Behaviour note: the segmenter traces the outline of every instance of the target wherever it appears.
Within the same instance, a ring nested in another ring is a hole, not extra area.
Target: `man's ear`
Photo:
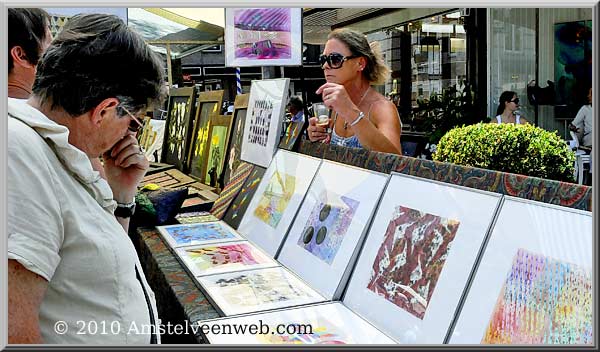
[[[112,114],[116,114],[116,109],[120,102],[117,98],[107,98],[100,102],[92,111],[90,116],[92,123],[96,126],[100,126],[104,119],[109,117]]]
[[[35,65],[32,64],[28,61],[27,56],[24,50],[21,46],[15,46],[11,48],[10,52],[9,52],[13,60],[14,67],[15,66],[20,66],[28,68],[33,68]]]

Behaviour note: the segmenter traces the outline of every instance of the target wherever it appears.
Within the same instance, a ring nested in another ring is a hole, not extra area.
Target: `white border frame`
[[[277,258],[283,264],[310,284],[321,294],[330,299],[339,299],[347,282],[377,205],[389,179],[389,175],[327,160],[323,160],[309,188]],[[303,237],[303,231],[314,208],[321,201],[320,197],[323,191],[333,195],[346,196],[360,202],[331,264],[330,265],[297,243]]]
[[[256,7],[248,8],[225,8],[225,29],[224,36],[225,42],[224,46],[225,54],[225,67],[244,67],[267,66],[302,66],[302,35],[303,31],[302,20],[303,15],[302,8],[290,8],[290,51],[291,57],[288,59],[254,59],[240,58],[236,57],[235,37],[237,34],[238,29],[235,28],[234,17],[235,10],[242,10],[257,9]]]
[[[340,302],[327,302],[288,309],[279,309],[272,311],[227,318],[214,319],[205,323],[209,328],[209,333],[204,335],[209,343],[220,344],[237,344],[246,345],[265,344],[256,338],[260,334],[228,335],[214,335],[210,333],[213,325],[225,326],[226,325],[237,326],[255,324],[259,326],[263,324],[273,328],[281,324],[285,325],[294,324],[310,325],[313,330],[324,327],[320,324],[324,320],[328,322],[339,322],[336,328],[344,333],[357,344],[396,345],[395,341],[349,309]],[[328,329],[328,333],[336,333]]]
[[[280,266],[278,262],[269,257],[268,255],[248,241],[233,241],[229,242],[197,245],[179,247],[174,250],[176,254],[182,263],[184,263],[189,272],[194,276],[203,276],[221,274],[247,270],[275,267]],[[187,252],[191,250],[202,249],[212,247],[232,246],[233,245],[243,245],[248,246],[254,258],[263,261],[262,263],[248,265],[236,264],[240,267],[234,268],[230,268],[232,264],[214,267],[204,270],[199,269],[190,258]]]
[[[290,78],[279,78],[275,79],[253,80],[251,86],[241,147],[240,160],[255,164],[264,167],[268,167],[276,151],[278,146],[282,128],[282,122],[285,114],[285,110],[288,99],[288,90],[290,83]],[[273,107],[268,128],[268,134],[267,141],[265,146],[261,146],[255,143],[248,142],[251,125],[249,122],[254,116],[254,110],[257,100],[264,100],[269,98],[273,103]]]
[[[305,196],[314,178],[320,167],[322,160],[317,158],[306,155],[279,149],[268,168],[264,174],[261,181],[256,190],[238,227],[239,233],[261,248],[271,256],[276,257],[284,241]],[[275,228],[257,218],[254,214],[272,177],[277,170],[291,175],[295,177],[295,186],[294,193],[288,203],[282,217]]]
[[[470,274],[482,249],[500,205],[502,195],[393,172],[380,203],[343,299],[344,304],[371,322],[400,343],[405,344],[442,344],[451,325],[465,288],[469,282]],[[422,320],[391,302],[371,291],[366,287],[370,279],[372,266],[383,239],[393,210],[400,205],[445,218],[459,220],[460,224],[446,260]]]
[[[175,248],[199,245],[221,243],[244,240],[244,239],[238,232],[223,221],[217,221],[215,222],[208,222],[188,224],[178,224],[162,226],[158,226],[156,227],[162,237],[168,244],[171,248]],[[234,235],[230,238],[215,239],[213,240],[200,241],[188,244],[178,244],[177,242],[168,231],[169,229],[179,227],[187,227],[192,228],[196,227],[200,228],[208,226],[217,224]]]
[[[224,274],[195,277],[195,280],[199,283],[203,290],[214,304],[213,305],[225,316],[229,316],[247,313],[252,313],[266,311],[275,309],[292,307],[314,303],[319,303],[327,300],[303,281],[284,267],[279,266],[270,268],[250,270],[246,270]],[[249,307],[245,308],[233,306],[224,298],[223,292],[214,285],[216,281],[223,278],[227,279],[244,274],[251,275],[258,272],[265,272],[267,271],[280,271],[287,279],[288,283],[300,289],[309,295],[309,297],[298,299],[287,300],[282,303],[274,303],[266,304],[257,309]]]
[[[501,290],[512,267],[514,256],[519,248],[557,260],[570,263],[587,268],[593,273],[593,252],[592,243],[594,236],[592,232],[592,213],[580,210],[508,196],[505,196],[500,210],[473,279],[469,286],[468,292],[458,315],[449,340],[450,344],[479,344],[484,336]],[[477,341],[461,336],[463,331],[473,334],[477,331]],[[529,211],[527,221],[517,221],[524,211]],[[520,242],[513,245],[509,244],[510,240]],[[575,228],[576,220],[580,220],[579,226]],[[578,251],[566,253],[569,249]],[[592,273],[592,280],[597,279]],[[527,237],[538,235],[534,238]],[[537,244],[536,248],[530,247]]]

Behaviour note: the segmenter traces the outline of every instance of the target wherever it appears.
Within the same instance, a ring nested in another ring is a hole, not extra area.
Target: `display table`
[[[146,277],[156,297],[159,317],[165,327],[168,323],[185,325],[187,320],[187,325],[195,324],[204,320],[216,318],[220,316],[184,269],[180,263],[164,242],[155,228],[139,228],[134,233],[130,234],[137,250]],[[199,333],[195,335],[191,334],[170,335],[166,334],[161,335],[161,342],[166,344],[191,343],[205,343]]]

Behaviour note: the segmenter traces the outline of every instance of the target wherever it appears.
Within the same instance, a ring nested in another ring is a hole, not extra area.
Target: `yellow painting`
[[[276,228],[280,221],[288,205],[291,198],[295,191],[295,177],[285,173],[281,173],[277,170],[273,175],[265,191],[262,195],[258,205],[254,212],[256,217],[270,226]]]

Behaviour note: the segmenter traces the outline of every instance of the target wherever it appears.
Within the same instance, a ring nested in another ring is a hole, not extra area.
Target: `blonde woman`
[[[322,95],[323,102],[332,110],[332,118],[330,122],[331,136],[325,127],[317,126],[317,117],[309,118],[308,136],[311,141],[316,141],[389,153],[401,154],[400,136],[401,132],[401,122],[395,105],[371,87],[372,84],[383,84],[388,77],[390,70],[384,63],[378,42],[369,44],[365,35],[353,30],[342,28],[330,33],[323,53],[320,57],[320,63],[327,81],[315,92]]]

